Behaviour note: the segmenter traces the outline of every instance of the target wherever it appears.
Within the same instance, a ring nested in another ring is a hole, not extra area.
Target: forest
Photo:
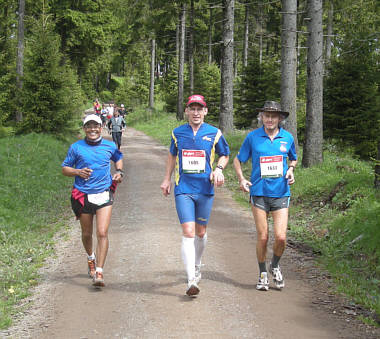
[[[262,106],[265,100],[278,100],[290,114],[286,128],[290,130],[303,150],[302,165],[308,167],[323,161],[323,146],[329,142],[348,150],[361,159],[373,161],[375,168],[375,186],[379,187],[380,121],[379,70],[379,37],[380,3],[375,0],[299,0],[267,1],[245,0],[238,1],[176,0],[81,0],[2,0],[0,14],[0,135],[24,134],[29,132],[59,134],[75,127],[84,106],[97,97],[103,102],[125,103],[130,110],[143,106],[153,111],[156,102],[164,102],[166,111],[183,120],[184,102],[191,93],[201,93],[206,97],[209,108],[209,121],[218,126],[225,132],[255,127],[255,109]]]

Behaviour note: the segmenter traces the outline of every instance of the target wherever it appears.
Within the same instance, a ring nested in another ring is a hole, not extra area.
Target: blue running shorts
[[[210,216],[213,203],[214,199],[214,195],[194,194],[180,194],[175,196],[176,208],[179,219],[181,224],[188,222],[195,222],[201,225],[207,225]]]

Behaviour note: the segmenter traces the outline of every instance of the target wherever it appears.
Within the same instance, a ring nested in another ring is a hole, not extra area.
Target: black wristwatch
[[[116,172],[119,172],[122,178],[124,175],[124,171],[121,169],[116,169]]]
[[[223,166],[219,165],[217,165],[216,168],[218,168],[222,170],[223,171],[224,170]]]

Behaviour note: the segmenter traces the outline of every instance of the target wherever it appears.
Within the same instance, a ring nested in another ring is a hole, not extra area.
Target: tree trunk
[[[375,167],[375,176],[374,185],[376,189],[380,189],[380,139],[379,137],[377,148],[377,159]]]
[[[246,67],[247,67],[248,63],[248,54],[249,34],[249,5],[247,2],[245,5],[245,24],[244,31],[243,50],[243,66]]]
[[[23,114],[20,110],[21,106],[20,99],[21,92],[23,85],[23,72],[24,50],[24,26],[25,4],[25,0],[19,0],[19,7],[18,11],[19,16],[18,21],[18,39],[17,58],[16,65],[17,79],[16,79],[18,91],[18,96],[17,100],[18,102],[16,114],[16,121],[19,122],[23,120]]]
[[[151,58],[150,77],[150,82],[149,101],[149,108],[152,109],[154,108],[154,94],[155,74],[155,41],[154,37],[151,41]]]
[[[302,163],[303,167],[310,167],[323,161],[323,76],[323,39],[322,16],[323,11],[322,6],[322,0],[308,0],[308,30],[309,34],[308,41],[307,68],[307,84],[306,95],[307,99],[306,108],[306,129]]]
[[[189,57],[189,83],[190,95],[192,95],[194,91],[194,57],[193,59],[194,51],[194,4],[194,0],[191,0],[190,18],[190,22],[189,43],[189,49],[188,53]]]
[[[286,125],[286,129],[290,131],[294,138],[296,147],[298,150],[297,125],[296,98],[297,98],[296,91],[297,54],[296,50],[297,30],[297,0],[282,0],[282,10],[283,14],[282,19],[282,33],[281,40],[282,44],[281,57],[281,103],[282,109],[289,112],[289,116]]]
[[[260,65],[262,63],[263,49],[263,10],[262,5],[263,4],[259,3],[259,18],[257,22],[258,22],[259,42],[259,61]]]
[[[327,68],[331,58],[331,47],[332,43],[333,25],[333,2],[334,1],[330,0],[330,7],[328,11],[328,13],[327,34],[325,46],[325,58],[324,62],[325,66],[325,70]]]
[[[227,133],[233,129],[233,102],[234,60],[233,62],[234,54],[234,0],[223,0],[223,47],[222,54],[221,77],[221,98],[220,113],[219,126],[223,133]]]
[[[212,41],[213,23],[213,7],[210,6],[209,11],[209,18],[208,37],[208,64],[211,64],[212,62]]]
[[[184,92],[184,66],[185,44],[185,35],[186,13],[186,5],[182,3],[181,7],[181,11],[179,28],[180,34],[179,50],[178,71],[178,86],[177,109],[177,120],[183,120],[184,116],[183,102]]]

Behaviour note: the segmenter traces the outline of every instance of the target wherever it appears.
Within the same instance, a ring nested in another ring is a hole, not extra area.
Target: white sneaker
[[[262,272],[259,278],[256,288],[257,290],[268,291],[269,289],[269,282],[267,272]]]
[[[277,289],[281,289],[284,288],[285,284],[284,281],[280,268],[280,266],[276,267],[278,268],[274,268],[270,267],[270,270],[273,277],[273,281]]]
[[[186,294],[191,297],[199,294],[200,290],[195,279],[194,277],[194,279],[188,282],[188,287],[186,291]]]
[[[197,284],[199,284],[199,283],[201,279],[201,265],[196,265],[195,268],[195,279],[194,279]]]

